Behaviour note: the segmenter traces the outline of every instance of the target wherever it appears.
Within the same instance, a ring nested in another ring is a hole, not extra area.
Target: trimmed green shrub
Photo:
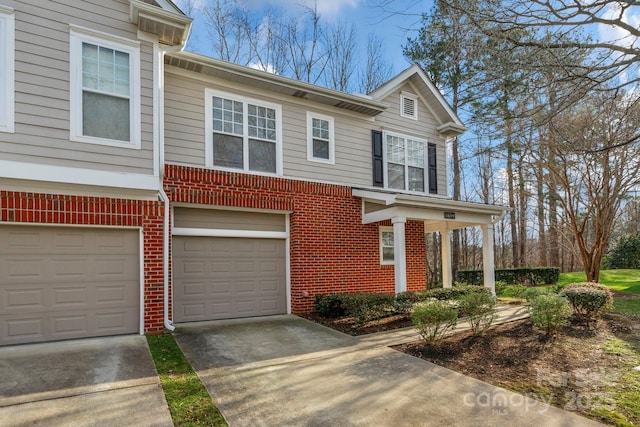
[[[394,312],[395,304],[395,294],[371,293],[354,293],[352,294],[341,294],[342,305],[347,315],[353,317],[359,325],[363,325],[369,321],[381,318]]]
[[[529,289],[529,288],[523,285],[510,285],[512,286],[508,286],[505,290],[505,293],[509,296],[519,299],[524,299],[525,292]]]
[[[458,301],[458,308],[464,317],[469,321],[472,333],[475,335],[480,335],[491,326],[497,317],[495,308],[496,300],[489,292],[474,292],[462,296]]]
[[[613,303],[613,294],[609,288],[601,284],[588,282],[582,283],[574,283],[567,286],[560,294],[567,297],[575,315],[585,321],[588,325],[590,321],[594,319],[605,309],[612,307]]]
[[[523,268],[505,269],[495,269],[495,281],[503,281],[508,284],[524,284],[535,285],[556,284],[559,278],[560,273],[560,269],[555,267],[541,267],[537,268],[521,267]],[[483,285],[483,270],[457,270],[455,280],[465,282],[474,285]]]
[[[433,298],[439,300],[455,300],[459,299],[463,296],[472,293],[485,293],[491,296],[490,290],[482,286],[457,286],[450,288],[442,288],[430,289],[420,293],[425,295],[425,297],[429,298]]]
[[[446,332],[455,328],[457,324],[458,313],[457,309],[449,302],[437,300],[432,300],[419,303],[414,307],[412,318],[413,325],[427,344],[433,344],[439,340]]]
[[[559,327],[567,323],[567,320],[571,313],[571,308],[566,298],[553,294],[540,294],[530,301],[529,309],[532,321],[538,327],[544,330],[547,336],[554,335]]]
[[[342,303],[342,296],[345,294],[339,294],[333,293],[328,295],[318,295],[314,297],[314,308],[315,312],[324,317],[331,318],[335,318],[345,316],[346,314],[345,310]]]
[[[507,283],[503,281],[499,280],[496,280],[495,283],[495,291],[497,296],[502,295],[505,291],[507,287]]]
[[[428,299],[432,298],[427,291],[414,292],[412,291],[407,291],[396,295],[395,309],[396,313],[404,314],[411,313],[414,305],[417,303],[428,300]]]

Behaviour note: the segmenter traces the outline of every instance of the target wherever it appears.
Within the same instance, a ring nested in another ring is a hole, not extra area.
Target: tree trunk
[[[511,245],[512,255],[512,267],[520,267],[518,251],[519,247],[517,229],[517,211],[516,207],[513,175],[513,148],[510,139],[510,130],[508,130],[507,139],[507,162],[506,169],[508,192],[508,201],[509,205],[512,209],[510,216]]]

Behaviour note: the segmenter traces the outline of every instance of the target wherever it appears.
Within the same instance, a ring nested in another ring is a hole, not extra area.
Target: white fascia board
[[[361,198],[366,201],[372,201],[380,203],[381,202],[387,205],[395,203],[396,195],[391,193],[385,193],[381,192],[358,189],[352,189],[352,196]]]
[[[37,181],[61,183],[89,185],[105,187],[147,190],[159,190],[160,184],[157,176],[152,175],[104,171],[70,167],[48,165],[0,160],[0,178],[5,178],[30,181]]]

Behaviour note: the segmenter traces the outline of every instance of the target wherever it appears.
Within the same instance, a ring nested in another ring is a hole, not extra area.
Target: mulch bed
[[[349,317],[342,317],[333,319],[320,316],[315,312],[300,315],[300,316],[312,321],[353,336],[357,336],[407,327],[413,326],[409,315],[396,315],[377,320],[372,321],[359,326],[353,318]]]

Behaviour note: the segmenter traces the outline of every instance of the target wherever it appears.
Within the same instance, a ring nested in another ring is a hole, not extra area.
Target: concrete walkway
[[[359,338],[349,336],[295,316],[276,316],[258,319],[213,322],[178,328],[175,338],[231,427],[252,426],[544,426],[594,426],[598,424],[576,415],[488,384],[391,349],[387,346],[415,340],[417,336],[411,329],[377,334]],[[514,319],[527,316],[521,306],[501,306],[501,320]]]
[[[0,426],[172,426],[173,422],[144,336],[122,336],[116,337],[76,340],[51,343],[4,347],[0,348]]]

